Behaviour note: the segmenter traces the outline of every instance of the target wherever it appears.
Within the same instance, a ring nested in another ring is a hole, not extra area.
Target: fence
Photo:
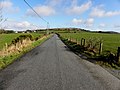
[[[97,50],[95,52],[100,55],[101,54],[103,53],[103,41],[101,40],[96,40],[95,42],[95,39],[91,40],[92,39],[88,40],[87,40],[83,38],[80,39],[76,38],[77,39],[70,37],[72,36],[68,37],[64,37],[68,39],[68,41],[75,42],[75,43],[81,45],[79,46],[87,47],[89,51],[90,50],[94,50],[92,51]],[[117,61],[120,62],[120,47],[118,47],[117,54],[116,53]]]
[[[103,47],[103,43],[102,40],[98,40],[98,41],[94,39],[95,40],[89,39],[91,40],[87,40],[83,38],[81,39],[76,39],[78,38],[75,39],[71,37],[67,37],[68,41],[75,42],[75,43],[80,45],[81,46],[85,47],[90,51],[92,51],[96,53],[97,54],[102,54],[103,49],[102,51]]]
[[[120,64],[120,47],[118,47],[117,54],[117,62],[119,62]]]

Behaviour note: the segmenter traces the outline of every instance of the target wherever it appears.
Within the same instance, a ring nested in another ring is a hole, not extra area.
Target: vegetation
[[[62,40],[69,48],[75,52],[80,53],[84,56],[84,55],[87,56],[88,59],[91,59],[96,61],[96,63],[100,64],[102,66],[112,67],[113,68],[120,69],[120,61],[117,56],[117,50],[120,44],[120,39],[119,41],[120,35],[119,33],[111,32],[104,32],[106,33],[100,32],[91,32],[87,30],[88,31],[81,30],[83,31],[71,30],[70,32],[62,33],[59,32],[59,36]],[[82,39],[82,43],[81,41]]]
[[[0,51],[5,45],[6,42],[8,45],[11,44],[12,40],[20,36],[21,35],[28,35],[29,33],[14,33],[10,34],[0,34]],[[30,33],[32,35],[34,39],[43,35],[44,34],[34,33]]]
[[[67,46],[68,44],[68,47],[76,52],[83,54],[81,55],[85,55],[89,58],[91,58],[97,60],[97,63],[101,64],[99,65],[103,65],[105,64],[112,67],[116,68],[120,67],[120,61],[119,63],[116,59],[117,54],[117,50],[120,44],[120,34],[115,32],[100,32],[102,31],[96,32],[91,32],[88,30],[74,28],[72,29],[66,28],[63,28],[59,29],[50,29],[49,32],[52,33],[59,33],[60,37]],[[0,34],[0,50],[1,50],[5,47],[5,43],[9,44],[7,45],[18,43],[23,40],[29,37],[30,40],[33,41],[37,41],[33,43],[32,42],[32,46],[30,46],[30,48],[35,46],[39,44],[42,41],[38,39],[47,32],[44,31],[46,30],[35,30],[35,32],[31,31],[32,30],[28,30],[24,33],[20,33]],[[6,67],[6,62],[3,61],[5,61],[12,62],[14,58],[18,57],[20,54],[16,56],[16,54],[13,54],[3,58],[2,59],[0,58],[0,65],[4,66],[4,63]],[[24,49],[23,50],[23,51],[19,53],[25,53],[23,52],[29,50],[29,47]],[[100,43],[102,43],[102,50],[100,49]],[[100,50],[101,50],[102,53],[99,53]],[[82,46],[81,43],[81,39],[82,41]]]
[[[0,29],[0,34],[5,34],[16,33],[12,30],[8,30]]]
[[[103,52],[108,51],[110,51],[114,53],[117,53],[118,46],[120,45],[120,34],[113,34],[99,33],[84,32],[79,32],[81,33],[60,33],[61,36],[67,39],[71,39],[69,38],[73,39],[77,40],[76,39],[80,42],[83,37],[85,39],[88,40],[91,38],[98,38],[102,40],[103,42]]]
[[[22,47],[22,50],[19,52],[14,51],[14,54],[13,52],[9,54],[8,54],[5,56],[0,56],[0,69],[2,69],[6,67],[6,66],[10,64],[19,57],[29,51],[35,47],[39,45],[43,42],[48,38],[50,37],[50,35],[48,36],[44,36],[40,38],[38,34],[39,39],[37,40],[32,41],[32,44],[31,42],[30,44],[28,40],[28,44],[29,43],[27,46]],[[25,34],[27,35],[21,35],[13,40],[13,41],[17,41],[12,44],[16,46],[17,42],[19,45],[19,41],[21,41],[29,38],[29,39],[33,40],[34,39],[30,37],[33,35]],[[27,41],[26,42],[27,44]]]

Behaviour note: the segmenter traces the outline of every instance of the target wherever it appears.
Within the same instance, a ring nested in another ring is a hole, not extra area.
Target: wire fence
[[[118,62],[120,62],[120,48],[119,46],[116,50],[116,53],[113,53],[113,52],[109,50],[103,51],[104,47],[103,49],[104,42],[103,44],[103,40],[95,38],[91,38],[87,39],[83,38],[74,38],[70,36],[69,37],[67,36],[68,37],[64,36],[65,40],[66,38],[67,40],[75,43],[86,48],[88,48],[86,49],[90,52],[94,52],[92,53],[100,55],[105,53],[106,52],[111,54],[112,56],[112,54],[116,57]]]

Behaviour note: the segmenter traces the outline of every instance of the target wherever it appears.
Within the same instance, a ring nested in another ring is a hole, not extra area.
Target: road
[[[0,72],[0,90],[120,90],[120,80],[113,76],[101,67],[97,65],[95,65],[87,61],[82,59],[78,56],[69,50],[57,36],[58,35],[55,35],[41,45],[37,47],[28,53],[23,56],[5,69]]]

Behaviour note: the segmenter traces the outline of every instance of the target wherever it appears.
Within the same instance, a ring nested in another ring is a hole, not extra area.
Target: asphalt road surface
[[[5,69],[0,72],[0,90],[120,90],[120,80],[113,76],[105,70],[99,66],[97,65],[95,65],[87,61],[82,59],[78,56],[69,50],[57,36],[58,35],[55,35],[52,37],[44,43],[23,56],[11,65],[9,66]]]

